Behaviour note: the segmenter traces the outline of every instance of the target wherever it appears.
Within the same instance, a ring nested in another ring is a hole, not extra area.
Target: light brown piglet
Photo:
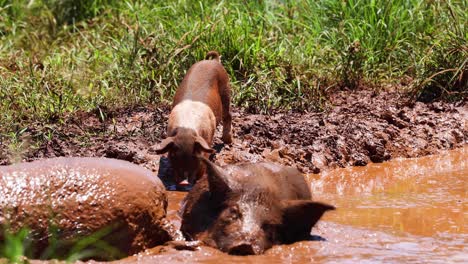
[[[222,119],[223,125],[222,141],[227,144],[232,143],[231,128],[230,93],[229,78],[226,71],[220,61],[220,54],[215,51],[209,51],[205,60],[195,63],[189,70],[178,89],[173,100],[173,107],[169,117],[167,132],[168,137],[162,141],[156,152],[162,154],[167,152],[174,172],[174,179],[177,185],[183,184],[196,182],[204,172],[204,166],[196,156],[201,154],[207,157],[216,150],[211,148],[216,127]]]

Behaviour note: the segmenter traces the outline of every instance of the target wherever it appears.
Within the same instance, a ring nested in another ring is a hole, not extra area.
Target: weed
[[[445,13],[441,12],[447,20],[452,22],[445,25],[445,31],[439,32],[439,36],[431,40],[431,44],[426,50],[426,55],[422,57],[418,64],[420,72],[418,80],[413,87],[413,95],[422,101],[430,101],[435,99],[446,98],[453,100],[459,100],[467,97],[468,93],[468,34],[465,23],[462,21],[467,21],[468,17],[467,13],[461,10],[466,10],[468,6],[465,1],[464,9],[458,9],[450,1],[437,7],[438,9],[445,8],[451,12]]]
[[[31,255],[30,251],[32,242],[28,237],[30,231],[26,228],[22,228],[16,233],[11,232],[8,227],[0,228],[0,231],[3,231],[3,243],[0,243],[0,257],[7,259],[11,263],[25,263],[25,256]]]
[[[52,225],[49,228],[48,242],[46,247],[40,253],[36,250],[42,246],[37,245],[37,239],[33,238],[33,233],[28,228],[24,227],[15,232],[8,225],[4,225],[0,229],[3,233],[0,237],[0,258],[7,259],[9,263],[27,263],[27,259],[38,258],[43,260],[54,259],[66,260],[68,262],[74,262],[80,260],[91,258],[105,260],[115,260],[126,256],[103,240],[104,237],[109,235],[113,229],[111,226],[107,227],[85,236],[77,237],[73,239],[66,239],[60,238],[59,230]]]
[[[363,83],[380,85],[399,83],[401,78],[415,80],[410,85],[413,97],[425,100],[466,97],[467,79],[467,64],[466,1],[397,0],[393,1],[376,0],[368,1],[361,0],[343,1],[336,0],[242,1],[129,1],[95,0],[66,1],[50,0],[20,1],[0,0],[0,135],[6,141],[9,135],[37,123],[50,124],[62,122],[64,117],[79,110],[101,112],[101,119],[106,118],[102,109],[143,105],[148,103],[168,104],[185,73],[192,64],[203,58],[208,50],[218,50],[222,55],[222,61],[230,76],[233,90],[233,103],[250,111],[267,113],[278,110],[322,110],[329,92],[340,87],[359,89]]]

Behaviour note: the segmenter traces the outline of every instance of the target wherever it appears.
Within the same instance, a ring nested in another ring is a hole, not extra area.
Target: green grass
[[[0,262],[2,258],[6,260],[10,263],[23,263],[25,256],[32,254],[27,250],[30,250],[31,241],[28,239],[28,235],[29,231],[25,227],[19,231],[15,233],[10,232],[5,229],[3,236],[4,240],[0,242]]]
[[[190,1],[186,0],[150,1],[77,0],[30,0],[26,1],[0,0],[0,132],[4,140],[11,141],[33,123],[58,123],[67,114],[80,110],[89,111],[97,110],[105,115],[105,109],[152,103],[168,103],[187,69],[195,62],[203,58],[207,51],[214,49],[221,53],[223,62],[231,77],[234,104],[255,112],[268,112],[274,110],[321,110],[326,100],[326,93],[338,88],[359,89],[363,86],[378,87],[399,84],[401,79],[411,80],[405,88],[413,97],[426,100],[441,99],[457,99],[467,96],[468,66],[467,1],[397,0],[343,1],[339,0],[303,1],[296,0],[278,1]]]
[[[6,225],[0,227],[1,232],[0,237],[0,261],[5,260],[9,263],[29,263],[26,259],[37,259],[46,260],[50,259],[63,260],[67,262],[74,262],[80,260],[94,259],[103,260],[113,260],[122,258],[126,256],[102,239],[111,233],[112,227],[104,228],[86,236],[76,237],[72,239],[59,239],[58,230],[52,226],[47,245],[42,251],[37,251],[36,239],[32,238],[33,234],[26,226],[17,231],[13,231]]]

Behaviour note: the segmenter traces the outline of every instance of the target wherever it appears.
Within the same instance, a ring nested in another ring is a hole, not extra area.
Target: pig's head
[[[241,182],[233,180],[228,173],[206,159],[201,158],[207,164],[209,195],[212,202],[209,209],[212,213],[206,231],[198,238],[210,246],[215,247],[230,254],[241,255],[260,254],[276,244],[290,243],[309,238],[311,229],[318,221],[326,211],[336,209],[332,206],[308,200],[281,200],[272,187],[256,185],[251,182]]]
[[[170,136],[163,140],[156,151],[157,154],[162,154],[168,152],[168,157],[171,163],[173,170],[175,183],[178,185],[184,182],[185,184],[187,179],[189,183],[194,184],[203,173],[204,169],[204,166],[197,156],[204,155],[208,155],[215,152],[215,150],[209,147],[205,139],[198,135],[194,129],[176,128]]]

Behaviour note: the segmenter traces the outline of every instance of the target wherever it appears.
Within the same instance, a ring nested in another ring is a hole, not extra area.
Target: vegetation
[[[7,231],[6,227],[3,234],[4,239],[0,243],[0,257],[7,261],[11,263],[20,263],[24,262],[24,257],[29,255],[32,253],[26,252],[32,248],[30,247],[31,243],[30,240],[27,239],[28,231],[25,227],[15,234]],[[0,263],[3,263],[1,258]]]
[[[355,0],[219,1],[193,1],[183,0],[149,1],[83,0],[0,0],[0,134],[12,142],[34,122],[46,124],[60,122],[65,115],[80,110],[98,112],[104,119],[106,109],[117,107],[169,102],[185,71],[196,61],[202,59],[208,50],[218,50],[230,75],[234,92],[234,103],[254,112],[266,112],[279,109],[320,110],[326,100],[326,92],[336,88],[359,89],[364,86],[377,89],[388,85],[409,91],[415,98],[430,100],[442,98],[457,99],[467,96],[468,61],[467,1],[418,0],[372,1]]]
[[[42,260],[53,259],[64,260],[68,262],[74,262],[78,260],[86,259],[113,260],[125,257],[126,256],[103,240],[105,236],[111,233],[112,227],[104,228],[90,235],[76,238],[71,240],[59,239],[58,230],[51,225],[51,232],[49,236],[48,246],[41,252],[36,252],[38,247],[32,238],[32,232],[27,228],[21,228],[18,232],[13,232],[7,225],[0,227],[1,233],[0,238],[0,263],[5,263],[2,261],[7,261],[7,263],[28,263],[27,259],[44,259]]]

